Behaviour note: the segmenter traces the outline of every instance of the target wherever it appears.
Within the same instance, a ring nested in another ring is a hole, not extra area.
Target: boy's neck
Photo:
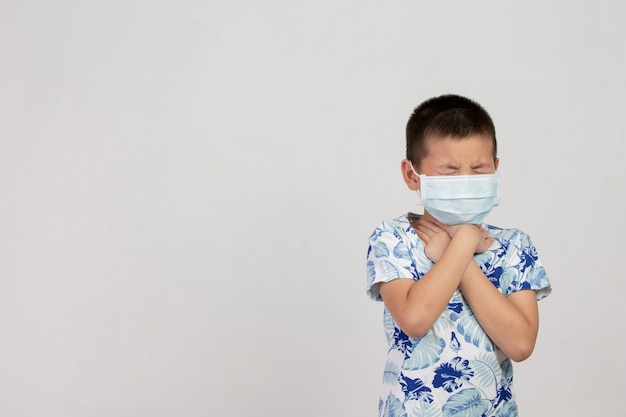
[[[425,210],[423,214],[419,214],[411,212],[407,212],[407,217],[411,223],[412,222],[413,222],[421,220],[426,220],[435,223],[437,220],[431,215],[427,212]]]

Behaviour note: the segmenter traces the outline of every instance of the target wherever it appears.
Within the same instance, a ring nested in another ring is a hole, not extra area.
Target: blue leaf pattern
[[[445,345],[445,341],[433,334],[428,334],[423,337],[416,340],[411,349],[404,363],[404,369],[409,370],[416,370],[428,367],[435,363],[440,359],[440,355],[444,349]]]
[[[461,345],[454,331],[452,331],[451,334],[450,342],[450,346],[455,353],[458,353],[461,349]]]
[[[378,242],[377,244],[372,247],[374,254],[374,256],[378,258],[382,257],[387,256],[389,255],[389,251],[388,247],[383,243],[385,242]]]
[[[433,327],[422,338],[411,338],[400,329],[388,310],[384,308],[384,327],[389,346],[383,379],[384,389],[379,402],[379,416],[394,417],[420,417],[424,415],[458,417],[464,416],[517,417],[517,407],[512,389],[513,375],[511,362],[492,342],[481,327],[461,292],[457,291]],[[528,235],[517,229],[505,229],[484,225],[495,244],[487,251],[475,256],[475,260],[490,282],[505,296],[520,290],[534,290],[540,300],[551,292],[550,284],[537,252]],[[381,301],[377,284],[399,278],[420,279],[433,265],[424,253],[424,248],[405,215],[390,221],[384,221],[371,235],[367,255],[367,293],[374,300]]]
[[[443,407],[442,409],[444,417],[480,417],[485,416],[492,406],[488,400],[483,399],[479,391],[473,388],[469,388],[451,396]]]
[[[487,351],[493,351],[493,343],[482,329],[482,328],[476,319],[473,312],[467,307],[458,315],[456,315],[456,319],[457,329],[460,334],[463,335],[463,339],[467,342],[472,343],[475,347],[480,347]]]
[[[394,248],[393,253],[396,258],[409,260],[410,262],[410,255],[408,249],[404,244],[398,243]]]
[[[411,404],[411,412],[410,417],[441,417],[441,409],[438,405],[433,402],[431,403],[422,401],[415,403]]]
[[[384,383],[390,385],[397,382],[400,376],[401,370],[400,366],[396,363],[392,361],[388,360],[385,366],[383,377]]]
[[[382,417],[407,417],[404,407],[401,401],[396,397],[390,393],[384,402],[381,400],[379,403],[379,415]]]
[[[503,405],[503,407],[499,408],[494,417],[506,417],[517,416],[518,414],[518,408],[516,403],[514,402],[508,402]]]

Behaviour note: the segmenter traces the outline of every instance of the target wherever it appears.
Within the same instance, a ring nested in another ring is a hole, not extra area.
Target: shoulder
[[[489,225],[487,230],[497,243],[494,249],[495,256],[504,262],[506,273],[501,276],[502,282],[500,283],[507,291],[505,296],[520,290],[529,289],[535,290],[537,301],[544,298],[551,293],[551,285],[536,248],[531,240],[530,236],[522,230],[514,228],[504,229]]]
[[[397,277],[414,276],[414,273],[407,275],[404,269],[409,268],[412,266],[421,248],[419,239],[407,216],[403,215],[394,219],[387,220],[383,220],[371,235],[369,239],[369,246],[367,255],[368,265],[381,271],[374,271],[389,277]],[[398,272],[402,269],[402,273]]]
[[[370,236],[370,241],[378,240],[381,236],[391,234],[397,238],[402,240],[412,228],[410,221],[406,214],[392,219],[382,220]]]
[[[533,244],[529,234],[518,228],[502,228],[491,225],[486,225],[489,235],[493,238],[500,242],[500,244],[508,246],[512,245],[518,249],[533,247]]]
[[[413,255],[418,239],[406,215],[397,218],[381,221],[369,238],[369,247],[367,253],[367,294],[376,301],[382,301],[378,287],[379,282],[387,282],[399,278],[416,278]]]

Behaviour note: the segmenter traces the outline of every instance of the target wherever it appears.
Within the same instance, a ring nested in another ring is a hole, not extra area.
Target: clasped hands
[[[481,225],[463,224],[450,226],[428,220],[420,219],[415,228],[418,236],[424,244],[425,253],[430,260],[435,263],[442,257],[451,241],[456,237],[459,238],[468,245],[472,246],[475,253],[481,253],[486,251],[491,245],[493,240]]]

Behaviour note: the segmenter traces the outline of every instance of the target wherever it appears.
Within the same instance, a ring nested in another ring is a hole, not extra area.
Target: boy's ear
[[[405,183],[409,189],[414,191],[420,189],[420,182],[419,177],[413,172],[410,160],[404,159],[401,163],[401,169],[403,178]]]
[[[499,158],[496,157],[494,161],[495,169],[497,172],[499,165]]]

